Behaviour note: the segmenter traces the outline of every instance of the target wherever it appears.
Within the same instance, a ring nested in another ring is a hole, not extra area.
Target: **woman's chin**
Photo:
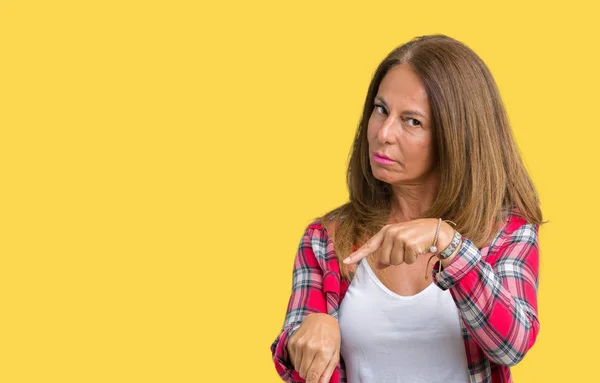
[[[386,169],[373,169],[372,173],[374,177],[380,181],[391,184],[397,182],[401,177],[398,176],[397,172],[393,172]]]

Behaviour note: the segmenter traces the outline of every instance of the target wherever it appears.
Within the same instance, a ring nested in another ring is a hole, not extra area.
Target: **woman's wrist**
[[[438,250],[435,254],[438,254],[445,249],[450,245],[455,231],[447,222],[444,221],[441,223],[439,235],[436,246]]]
[[[448,257],[440,260],[441,265],[445,268],[448,266],[457,255],[462,244],[462,239],[461,241],[457,247],[452,254]]]
[[[438,240],[438,244],[437,248],[440,250],[435,254],[438,254],[448,247],[452,242],[455,233],[455,229],[448,223],[444,221],[441,225]],[[441,259],[440,262],[444,268],[449,265],[457,254],[460,248],[461,243],[456,247],[456,248],[451,255],[444,259]]]

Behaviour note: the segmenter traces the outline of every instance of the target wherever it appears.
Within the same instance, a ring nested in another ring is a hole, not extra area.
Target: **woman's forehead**
[[[429,111],[429,103],[426,89],[424,83],[416,73],[406,63],[395,67],[389,70],[380,83],[376,97],[386,103],[388,108],[399,109],[406,109],[419,111],[423,114],[427,115]]]

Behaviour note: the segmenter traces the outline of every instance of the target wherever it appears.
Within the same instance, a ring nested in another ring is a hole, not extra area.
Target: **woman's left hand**
[[[399,265],[404,263],[411,264],[415,262],[419,255],[427,254],[431,254],[430,247],[432,246],[438,222],[438,219],[430,218],[425,218],[394,224],[387,224],[376,234],[363,245],[343,261],[347,264],[354,264],[378,250],[378,256],[377,260],[380,268],[384,268],[393,265]],[[446,222],[441,222],[439,236],[436,245],[438,253],[450,244],[451,239],[454,232],[453,228]]]

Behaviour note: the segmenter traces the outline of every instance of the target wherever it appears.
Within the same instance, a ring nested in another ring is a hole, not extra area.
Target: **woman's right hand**
[[[288,341],[287,349],[291,362],[302,378],[306,379],[306,383],[328,383],[339,361],[341,338],[338,322],[335,318],[328,314],[320,313],[313,313],[306,316],[298,329]]]

